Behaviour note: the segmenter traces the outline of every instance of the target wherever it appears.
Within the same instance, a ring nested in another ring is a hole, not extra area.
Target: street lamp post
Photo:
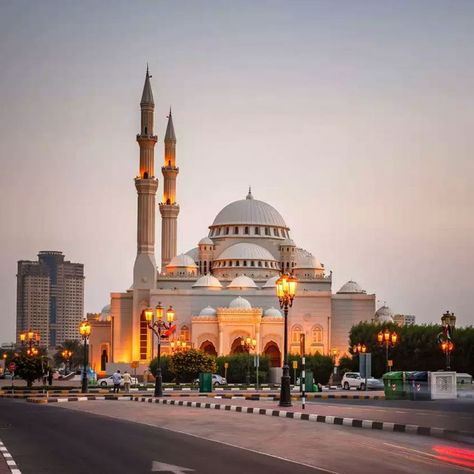
[[[291,406],[290,378],[288,360],[288,310],[292,305],[296,293],[297,279],[291,275],[282,274],[276,283],[277,296],[280,304],[280,308],[284,310],[284,350],[283,373],[281,379],[280,400],[279,405],[287,407]]]
[[[70,370],[70,360],[73,354],[72,351],[66,349],[64,350],[63,350],[61,354],[63,358],[65,361],[64,375],[65,377],[67,373],[66,371],[69,364],[69,372]]]
[[[40,335],[30,330],[20,334],[20,341],[22,344],[27,346],[26,353],[29,356],[34,356],[38,355],[39,351],[37,347],[39,344],[40,339]]]
[[[241,340],[241,344],[243,348],[247,353],[248,354],[247,361],[246,383],[247,386],[250,385],[250,351],[251,351],[255,350],[257,342],[256,339],[253,339],[249,337],[243,338],[242,336]]]
[[[451,353],[454,349],[454,343],[450,340],[442,340],[444,341],[440,342],[440,347],[443,352],[444,352],[446,360],[446,369],[447,371],[451,370],[450,365],[450,357]]]
[[[398,341],[398,335],[395,331],[391,332],[387,327],[384,331],[380,331],[377,336],[377,342],[381,345],[385,346],[386,364],[386,372],[390,371],[389,370],[389,361],[388,354],[389,346],[395,346]]]
[[[88,393],[88,379],[87,375],[88,355],[87,342],[89,337],[91,333],[91,325],[88,320],[83,320],[80,324],[79,331],[81,336],[83,340],[83,368],[81,390],[82,393]]]
[[[155,384],[154,397],[163,397],[162,383],[161,360],[161,340],[164,335],[164,332],[170,329],[174,320],[175,312],[171,305],[166,312],[167,321],[163,321],[164,308],[159,301],[155,309],[156,315],[156,321],[153,320],[154,313],[152,308],[148,308],[144,310],[145,317],[148,324],[148,328],[157,336],[158,344],[157,363],[157,367],[155,379]]]

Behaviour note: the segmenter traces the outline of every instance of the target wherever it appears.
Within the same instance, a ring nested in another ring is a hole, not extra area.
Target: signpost
[[[293,360],[292,364],[294,372],[294,385],[296,385],[296,380],[297,376],[296,378],[297,373],[296,373],[298,366],[298,362],[297,360]]]
[[[256,390],[258,390],[259,384],[259,354],[256,354],[254,357],[254,365],[256,369]]]
[[[224,368],[225,374],[224,372],[224,377],[227,381],[227,370],[229,366],[229,363],[228,362],[224,362]]]
[[[131,368],[135,369],[134,370],[134,376],[136,380],[136,369],[138,368],[139,364],[139,362],[137,361],[132,361],[131,364]]]
[[[359,371],[361,375],[361,377],[365,379],[365,391],[367,391],[368,390],[367,385],[367,379],[372,376],[371,375],[371,353],[365,353],[361,352],[360,354],[359,352]]]
[[[304,411],[305,407],[305,334],[301,332],[300,337],[300,353],[302,357],[302,365],[301,369],[300,386],[301,394],[302,408]]]

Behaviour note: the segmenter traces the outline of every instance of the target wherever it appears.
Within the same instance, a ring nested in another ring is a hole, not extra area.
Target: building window
[[[258,261],[258,267],[262,267],[262,262],[260,261]]]
[[[265,267],[268,268],[268,262],[265,262]]]
[[[240,266],[240,262],[239,261],[235,261],[235,266]]]
[[[323,342],[323,330],[321,326],[317,325],[314,325],[312,329],[312,343],[315,344],[319,344]]]
[[[188,326],[184,325],[183,325],[180,330],[180,340],[183,341],[189,341],[190,339],[190,330]]]
[[[226,227],[225,230],[225,235],[228,235],[229,233],[229,227]]]
[[[298,344],[299,346],[300,340],[300,335],[302,334],[302,330],[301,326],[297,325],[296,325],[292,327],[291,332],[291,344]]]
[[[260,229],[259,227],[255,227],[255,235],[260,235]]]
[[[246,226],[244,229],[244,234],[247,235],[249,234],[249,227]]]
[[[243,261],[243,266],[247,266],[247,261]]]
[[[234,227],[234,234],[239,234],[239,229],[236,225],[236,227]]]
[[[217,228],[215,231],[215,235],[218,236],[220,235],[220,228]]]
[[[265,227],[265,235],[269,236],[271,235],[270,233],[270,229],[269,227]]]
[[[140,318],[140,359],[142,360],[146,360],[147,358],[148,346],[148,324],[145,317],[144,311],[143,311]]]
[[[255,262],[253,261],[250,262],[250,263],[253,268],[255,266]]]
[[[274,236],[275,236],[279,237],[279,233],[277,228],[274,228],[273,230]]]

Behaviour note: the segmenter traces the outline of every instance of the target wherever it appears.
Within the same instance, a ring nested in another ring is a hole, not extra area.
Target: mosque
[[[242,338],[250,337],[256,340],[255,353],[268,355],[274,368],[282,364],[284,320],[276,295],[275,283],[281,272],[292,272],[298,279],[297,294],[288,321],[290,353],[322,353],[339,357],[348,352],[348,333],[353,324],[374,319],[376,299],[375,294],[369,294],[353,281],[346,282],[336,293],[332,294],[332,273],[310,252],[297,246],[284,219],[273,206],[254,197],[251,188],[243,198],[225,205],[209,226],[207,233],[192,250],[177,254],[179,204],[177,200],[177,181],[178,173],[176,148],[177,140],[170,110],[164,141],[162,200],[158,205],[161,218],[161,264],[158,270],[155,260],[155,222],[158,179],[155,174],[154,149],[158,137],[154,134],[154,102],[149,73],[147,69],[141,103],[141,129],[136,138],[140,149],[138,174],[134,179],[138,197],[137,248],[132,287],[126,291],[111,293],[111,302],[100,314],[89,316],[93,325],[89,345],[91,365],[98,373],[104,373],[108,362],[138,365],[137,373],[143,372],[156,353],[157,345],[144,317],[144,309],[156,307],[159,302],[165,307],[172,305],[176,312],[175,325],[168,341],[162,343],[162,354],[171,352],[171,341],[180,341],[210,354],[225,355],[242,351]],[[300,343],[304,334],[304,348]]]

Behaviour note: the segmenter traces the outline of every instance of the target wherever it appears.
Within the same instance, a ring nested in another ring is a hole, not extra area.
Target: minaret
[[[141,132],[136,136],[140,149],[139,175],[134,179],[138,195],[137,245],[137,255],[134,266],[134,279],[133,288],[138,289],[146,289],[155,288],[156,282],[155,239],[155,198],[159,180],[155,178],[154,167],[154,148],[157,141],[157,136],[153,134],[154,116],[154,104],[149,72],[147,65],[146,77],[140,104],[141,110]]]
[[[164,164],[162,171],[164,178],[163,189],[163,200],[159,206],[162,219],[161,265],[161,271],[165,272],[166,266],[177,253],[177,219],[179,212],[179,206],[176,202],[176,179],[180,169],[176,165],[176,138],[172,118],[171,108],[170,110],[164,142],[165,143]]]

